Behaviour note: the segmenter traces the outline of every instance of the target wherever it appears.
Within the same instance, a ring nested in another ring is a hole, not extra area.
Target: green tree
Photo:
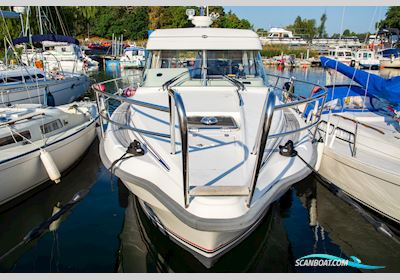
[[[393,7],[389,7],[386,13],[385,18],[377,24],[377,27],[380,28],[399,28],[400,30],[400,6],[391,6]]]
[[[318,36],[319,38],[323,38],[327,37],[327,34],[325,29],[325,25],[327,18],[326,13],[325,13],[321,16],[320,20],[320,24],[318,28]]]

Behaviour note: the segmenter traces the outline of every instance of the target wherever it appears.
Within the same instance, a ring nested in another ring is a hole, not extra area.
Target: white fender
[[[54,161],[51,156],[47,151],[43,150],[41,150],[40,158],[48,174],[50,179],[56,183],[59,183],[61,175]]]

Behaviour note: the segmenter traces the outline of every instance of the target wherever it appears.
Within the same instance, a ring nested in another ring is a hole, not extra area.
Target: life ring
[[[44,69],[43,62],[42,60],[36,60],[34,64],[36,68],[44,70],[42,69]]]

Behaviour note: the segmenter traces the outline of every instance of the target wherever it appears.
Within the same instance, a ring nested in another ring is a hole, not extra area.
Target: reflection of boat
[[[290,185],[308,175],[311,171],[299,158],[281,155],[278,146],[293,140],[296,148],[307,163],[314,165],[315,146],[304,122],[296,111],[290,108],[295,104],[282,104],[275,96],[274,87],[264,83],[266,77],[259,53],[261,45],[257,35],[253,31],[228,29],[208,28],[213,19],[207,16],[192,16],[196,28],[168,29],[156,30],[151,34],[147,44],[150,60],[144,72],[144,77],[133,98],[123,97],[119,88],[117,95],[97,90],[100,105],[106,96],[124,102],[110,115],[102,108],[102,121],[110,121],[102,139],[100,149],[101,158],[140,200],[145,212],[168,236],[202,261],[206,266],[210,266],[221,256],[244,240],[257,226],[271,203],[280,198],[288,189]],[[114,81],[102,83],[106,86],[112,86]],[[321,100],[326,96],[322,94],[316,98]],[[301,102],[315,102],[307,99]]]
[[[98,145],[96,141],[74,168],[64,176],[62,181],[56,186],[47,188],[47,183],[24,195],[25,200],[21,202],[22,199],[18,198],[14,201],[20,203],[9,210],[0,212],[0,220],[5,222],[0,223],[0,231],[2,232],[0,242],[0,257],[19,243],[28,232],[51,216],[55,205],[59,202],[63,205],[71,199],[74,194],[83,189],[90,188],[96,180],[97,175],[100,164],[100,159],[97,152]],[[0,271],[10,271],[13,267],[14,263],[26,252],[36,245],[36,240],[19,248],[0,262]]]
[[[172,242],[158,230],[156,225],[152,224],[144,212],[138,199],[130,193],[121,183],[119,191],[127,196],[123,199],[128,201],[126,207],[124,225],[121,235],[121,247],[119,251],[119,257],[118,272],[154,272],[286,272],[292,270],[290,257],[289,246],[283,223],[280,217],[279,210],[279,204],[274,205],[263,220],[258,228],[241,244],[226,255],[220,260],[210,269],[206,268],[187,252]]]
[[[363,263],[381,265],[386,267],[375,272],[398,272],[400,261],[400,244],[395,241],[376,229],[374,225],[367,220],[363,215],[360,215],[360,210],[348,203],[339,196],[332,193],[326,187],[313,177],[310,177],[296,186],[297,194],[305,207],[309,210],[310,216],[310,224],[315,232],[315,246],[325,248],[324,242],[334,243],[340,246],[340,250],[347,256],[355,256],[363,261]],[[374,272],[371,270],[365,270],[365,272]],[[323,238],[324,234],[329,240]],[[333,252],[323,252],[328,254]],[[315,253],[324,253],[319,251]]]
[[[3,66],[0,70],[0,105],[5,105],[24,104],[31,103],[47,104],[51,106],[55,106],[70,103],[83,95],[89,89],[89,80],[86,75],[51,72],[45,72],[38,68],[26,66]]]
[[[2,184],[0,192],[0,204],[3,204],[49,180],[50,179],[58,183],[60,179],[60,173],[66,170],[80,157],[93,141],[96,135],[95,128],[97,117],[97,112],[95,106],[92,102],[81,102],[55,107],[42,107],[35,105],[1,108],[0,113],[1,117],[0,122],[0,177]]]
[[[327,179],[342,189],[355,199],[395,221],[400,222],[400,156],[400,124],[396,111],[384,102],[396,102],[400,98],[398,86],[400,79],[385,80],[373,74],[354,69],[332,60],[321,58],[322,64],[327,67],[335,69],[358,82],[361,86],[351,85],[337,85],[328,87],[328,101],[325,105],[322,120],[318,128],[320,137],[324,140],[322,157],[318,172]],[[306,115],[311,111],[312,104],[306,110]]]

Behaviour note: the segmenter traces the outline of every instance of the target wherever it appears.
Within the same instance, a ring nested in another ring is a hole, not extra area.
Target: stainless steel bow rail
[[[156,136],[170,139],[171,149],[171,155],[176,154],[176,136],[175,129],[176,117],[178,120],[181,142],[183,193],[185,209],[190,205],[190,196],[198,196],[202,195],[217,196],[236,195],[247,196],[247,207],[251,206],[253,196],[257,183],[258,176],[262,166],[264,152],[266,145],[268,139],[281,137],[299,132],[314,127],[320,120],[321,115],[326,98],[326,89],[320,94],[304,99],[289,103],[276,105],[276,96],[274,91],[269,92],[264,104],[264,116],[261,120],[258,128],[256,142],[252,151],[252,155],[256,157],[256,163],[252,174],[251,183],[246,193],[234,186],[224,187],[226,191],[216,192],[217,187],[204,186],[195,188],[202,188],[200,192],[192,192],[189,183],[189,129],[185,106],[182,97],[176,90],[169,88],[165,89],[168,93],[169,107],[145,102],[122,96],[124,90],[117,86],[119,78],[93,85],[92,88],[96,94],[96,100],[99,112],[101,127],[101,134],[104,138],[105,123],[111,123],[121,128],[131,130],[140,134]],[[133,127],[128,124],[120,123],[112,119],[110,115],[109,104],[111,100],[117,101],[131,105],[143,107],[163,112],[169,113],[170,127],[170,133],[166,134]],[[313,118],[308,120],[305,126],[294,130],[270,135],[270,130],[274,112],[303,105],[306,105],[315,102]],[[113,93],[101,90],[101,85],[108,87],[113,84],[117,90]],[[229,193],[228,189],[234,191]],[[314,132],[313,139],[316,137]]]

